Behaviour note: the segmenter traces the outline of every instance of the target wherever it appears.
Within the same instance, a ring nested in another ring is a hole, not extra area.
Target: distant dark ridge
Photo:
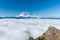
[[[37,17],[0,17],[0,19],[37,19]]]
[[[60,17],[42,17],[39,19],[60,19]]]
[[[33,17],[23,17],[19,16],[21,17],[0,17],[0,19],[60,19],[60,18],[59,18],[47,17],[48,18],[44,17],[39,17],[41,18]]]

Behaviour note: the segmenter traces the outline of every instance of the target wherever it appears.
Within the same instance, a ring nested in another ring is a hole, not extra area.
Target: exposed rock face
[[[60,40],[60,30],[57,29],[51,26],[50,26],[46,32],[40,37],[39,37],[36,39],[34,40]]]
[[[30,40],[34,40],[31,36],[29,39]]]

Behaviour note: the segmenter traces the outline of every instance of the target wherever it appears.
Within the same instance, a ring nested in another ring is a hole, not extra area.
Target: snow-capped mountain
[[[22,14],[21,12],[19,16],[26,17],[28,17],[32,15],[28,12],[22,12]]]
[[[18,17],[28,17],[35,18],[39,18],[39,16],[34,15],[28,12],[21,12]]]

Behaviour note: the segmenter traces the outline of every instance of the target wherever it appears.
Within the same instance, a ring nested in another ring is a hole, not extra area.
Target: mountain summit
[[[24,17],[35,18],[39,18],[39,16],[34,15],[28,12],[21,12],[19,15],[19,17]]]
[[[28,17],[33,16],[28,12],[22,12],[22,14],[21,12],[19,16],[26,17]]]

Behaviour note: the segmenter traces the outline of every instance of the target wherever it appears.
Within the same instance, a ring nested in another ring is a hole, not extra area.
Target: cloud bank
[[[34,38],[34,39],[40,36],[45,32],[47,31],[45,30],[47,30],[49,26],[53,26],[59,29],[60,29],[60,20],[56,20],[42,19],[0,19],[0,40],[28,40],[30,36]]]

